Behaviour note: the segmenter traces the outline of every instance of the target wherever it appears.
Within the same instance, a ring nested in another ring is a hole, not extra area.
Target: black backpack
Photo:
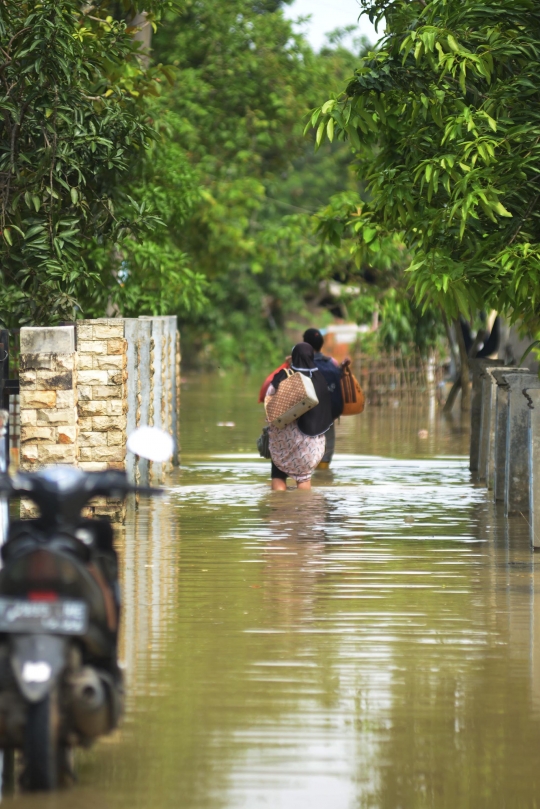
[[[343,411],[343,401],[341,385],[342,369],[334,363],[330,357],[323,355],[315,356],[314,362],[326,380],[331,397],[332,418],[334,420],[340,417]]]

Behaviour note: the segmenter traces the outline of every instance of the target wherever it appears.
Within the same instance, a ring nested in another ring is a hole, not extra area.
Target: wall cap
[[[20,350],[21,354],[71,354],[75,352],[75,326],[69,326],[47,327],[22,327],[20,331]]]

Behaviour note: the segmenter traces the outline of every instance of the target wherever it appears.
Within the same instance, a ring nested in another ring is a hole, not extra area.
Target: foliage
[[[0,135],[0,165],[2,188],[2,260],[4,291],[0,317],[6,324],[49,323],[78,316],[125,315],[179,313],[186,354],[212,365],[263,365],[289,351],[291,335],[310,322],[323,279],[358,280],[355,257],[340,238],[355,230],[360,198],[347,144],[326,142],[316,153],[303,136],[297,108],[310,109],[322,94],[340,87],[355,65],[364,44],[353,54],[341,45],[344,32],[336,31],[320,54],[315,54],[284,17],[280,0],[185,0],[180,10],[163,1],[143,4],[154,20],[168,7],[153,43],[153,67],[143,63],[129,23],[138,8],[108,0],[86,7],[69,0],[18,3],[8,0],[0,9],[5,62],[2,68],[4,125]],[[415,332],[414,317],[404,326],[408,300],[399,285],[405,252],[401,241],[385,236],[379,244],[372,238],[361,266],[363,303],[349,301],[350,313],[371,306],[383,311],[386,342]]]
[[[90,6],[71,0],[4,0],[0,8],[0,36],[2,47],[0,102],[2,125],[0,132],[0,257],[3,285],[0,319],[4,324],[53,323],[62,317],[72,317],[81,298],[93,296],[100,275],[88,265],[84,254],[97,241],[116,240],[126,233],[157,224],[157,219],[142,206],[126,201],[120,216],[115,207],[117,188],[134,155],[143,154],[153,133],[141,100],[146,94],[155,92],[158,70],[144,71],[137,55],[139,47],[127,22],[113,19],[111,9],[117,3],[97,2]],[[148,2],[144,6],[155,20],[168,3]],[[129,18],[138,11],[136,4],[123,3],[121,12]]]
[[[319,244],[311,217],[326,202],[328,194],[348,187],[348,151],[345,145],[328,145],[316,155],[303,137],[297,108],[309,109],[328,87],[337,86],[352,69],[356,57],[339,45],[339,35],[333,46],[316,55],[283,15],[280,2],[262,4],[253,0],[233,0],[225,5],[217,0],[187,1],[180,16],[169,15],[154,41],[155,57],[176,67],[176,82],[163,90],[162,103],[180,121],[173,138],[163,148],[183,148],[200,188],[190,215],[178,226],[170,225],[172,237],[194,271],[205,274],[207,302],[203,309],[180,310],[185,357],[222,367],[239,362],[249,366],[265,364],[291,349],[286,327],[309,320],[307,302],[317,294],[320,281],[349,262],[347,252]]]
[[[351,255],[351,262],[347,264],[340,280],[346,283],[342,298],[349,317],[360,323],[368,323],[376,311],[380,326],[371,338],[364,336],[362,340],[363,351],[369,353],[394,348],[407,351],[409,346],[415,346],[425,353],[436,344],[444,333],[444,327],[437,310],[429,306],[421,308],[416,304],[404,278],[404,269],[410,261],[404,242],[396,235],[389,235],[374,228],[370,234],[364,224],[363,213],[366,204],[358,192],[349,191],[331,197],[327,206],[319,212],[317,231],[324,242],[348,249]],[[363,231],[363,242],[358,243],[358,233]]]
[[[116,213],[119,218],[131,216],[133,221],[133,209],[138,210],[141,219],[150,212],[158,212],[160,223],[154,229],[129,227],[121,239],[116,241],[94,239],[88,251],[87,262],[99,275],[100,282],[82,302],[89,316],[101,316],[103,312],[120,313],[125,316],[137,316],[141,314],[161,315],[179,312],[199,311],[205,304],[206,281],[202,274],[193,271],[187,255],[179,244],[179,233],[200,198],[199,177],[190,164],[186,152],[175,140],[175,132],[184,126],[173,111],[163,109],[162,98],[147,101],[147,107],[154,123],[154,135],[140,159],[132,161],[116,193]]]
[[[539,324],[540,238],[538,167],[540,152],[540,7],[532,0],[505,0],[493,5],[473,0],[363,0],[372,20],[386,18],[387,32],[378,51],[363,57],[344,91],[313,111],[309,124],[316,128],[316,141],[347,139],[358,161],[360,176],[367,181],[369,197],[360,211],[351,206],[343,226],[355,230],[360,259],[385,240],[397,234],[413,256],[409,271],[417,300],[439,305],[451,316],[490,306],[534,328]]]

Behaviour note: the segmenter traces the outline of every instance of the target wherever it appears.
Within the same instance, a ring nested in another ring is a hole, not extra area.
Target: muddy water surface
[[[268,484],[269,465],[253,452],[261,421],[254,381],[198,377],[184,385],[182,405],[183,464],[163,499],[131,512],[122,549],[125,609],[122,645],[129,681],[128,714],[120,732],[78,756],[79,785],[65,795],[14,799],[18,805],[80,809],[259,809],[445,809],[489,807],[537,807],[540,803],[540,581],[537,560],[529,553],[524,520],[505,521],[470,480],[465,456],[469,439],[458,423],[443,423],[433,406],[371,408],[361,417],[341,421],[333,471],[316,475],[312,492],[271,493]]]

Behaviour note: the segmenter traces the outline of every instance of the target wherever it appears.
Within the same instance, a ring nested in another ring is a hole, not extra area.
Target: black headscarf
[[[319,403],[312,409],[298,419],[298,426],[302,433],[309,436],[321,435],[329,429],[332,423],[331,397],[327,383],[322,374],[317,368],[314,361],[314,350],[312,346],[304,342],[293,347],[291,369],[311,377]],[[277,390],[280,384],[287,376],[286,370],[282,370],[275,375],[272,381],[273,386]]]

